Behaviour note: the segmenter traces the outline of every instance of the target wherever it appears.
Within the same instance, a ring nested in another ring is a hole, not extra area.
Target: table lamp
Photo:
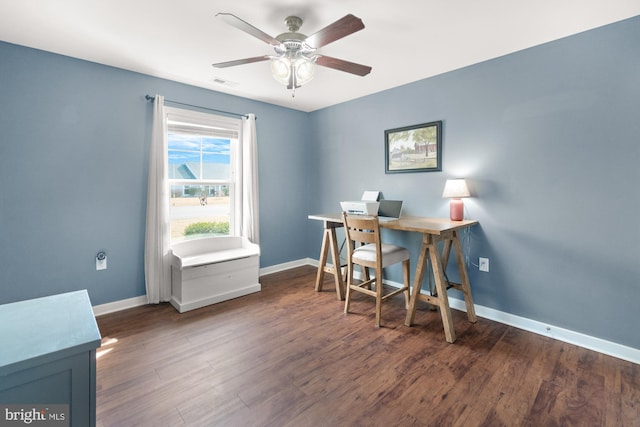
[[[461,198],[470,197],[470,194],[465,179],[448,179],[445,184],[445,185],[442,197],[451,199],[450,204],[450,219],[453,221],[461,221],[464,216],[464,205]]]

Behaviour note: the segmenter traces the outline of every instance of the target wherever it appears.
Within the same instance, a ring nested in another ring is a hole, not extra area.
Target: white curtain
[[[258,159],[257,148],[256,125],[256,119],[254,114],[249,114],[242,118],[241,146],[242,152],[242,222],[241,235],[246,237],[254,243],[259,244],[258,180],[258,167],[257,163]]]
[[[167,125],[163,96],[156,95],[154,102],[153,127],[149,161],[147,201],[146,229],[145,238],[145,279],[147,298],[148,303],[153,304],[169,301],[171,297],[171,247],[169,221],[169,197],[167,173],[166,169],[168,152],[167,147]]]

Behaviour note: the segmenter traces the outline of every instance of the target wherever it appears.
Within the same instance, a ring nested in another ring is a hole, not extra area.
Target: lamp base
[[[463,220],[464,214],[464,205],[462,199],[450,199],[450,219],[453,221],[459,221]]]

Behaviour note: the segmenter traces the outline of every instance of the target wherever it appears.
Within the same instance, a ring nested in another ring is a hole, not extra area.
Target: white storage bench
[[[226,236],[221,236],[185,241],[172,245],[172,254],[171,281],[172,293],[171,304],[181,313],[190,310],[256,292],[262,290],[259,281],[259,265],[260,247],[244,237]]]

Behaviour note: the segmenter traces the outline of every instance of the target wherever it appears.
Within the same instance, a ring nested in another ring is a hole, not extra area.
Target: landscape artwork
[[[442,120],[433,122],[387,130],[385,132],[385,173],[442,171]]]

